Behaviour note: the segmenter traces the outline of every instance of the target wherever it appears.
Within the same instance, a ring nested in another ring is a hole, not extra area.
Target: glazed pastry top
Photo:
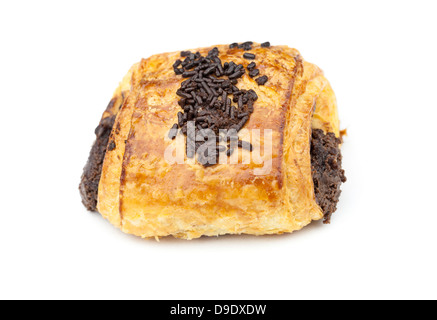
[[[240,89],[254,89],[259,98],[254,105],[254,112],[239,135],[240,139],[253,141],[253,153],[239,148],[238,164],[219,164],[206,168],[196,162],[185,158],[184,164],[168,163],[165,152],[180,139],[172,140],[167,138],[169,129],[177,122],[177,114],[180,110],[176,92],[185,79],[175,73],[172,66],[180,56],[180,52],[161,54],[143,60],[132,68],[114,95],[118,99],[123,92],[121,110],[117,103],[106,111],[106,116],[117,114],[100,181],[98,211],[114,224],[120,226],[124,231],[145,237],[172,235],[187,238],[226,233],[247,233],[258,234],[287,232],[301,228],[312,220],[322,218],[323,214],[315,201],[314,188],[311,176],[310,145],[311,127],[320,128],[327,132],[334,132],[338,137],[338,119],[334,94],[322,72],[318,67],[304,61],[297,50],[282,46],[263,48],[255,44],[250,52],[256,55],[257,69],[270,80],[261,87],[247,73],[237,82]],[[246,66],[253,61],[243,58],[244,50],[227,46],[217,46],[223,63],[232,61]],[[260,129],[260,139],[254,141],[250,137],[250,129]],[[263,132],[268,129],[273,131],[271,142],[263,138]],[[264,174],[258,172],[271,159],[271,170]],[[213,47],[191,50],[206,55]],[[261,155],[257,160],[254,155]]]

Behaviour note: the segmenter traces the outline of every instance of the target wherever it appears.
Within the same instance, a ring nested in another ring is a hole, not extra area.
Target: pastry
[[[171,236],[187,239],[228,234],[249,234],[256,235],[290,233],[307,225],[312,221],[322,219],[328,224],[339,200],[341,183],[346,181],[341,165],[341,135],[335,95],[328,81],[318,67],[303,60],[298,51],[285,46],[272,46],[268,43],[245,42],[193,50],[155,55],[136,64],[130,69],[115,92],[95,132],[97,137],[92,149],[80,183],[81,199],[88,210],[96,211],[124,232],[147,238]]]

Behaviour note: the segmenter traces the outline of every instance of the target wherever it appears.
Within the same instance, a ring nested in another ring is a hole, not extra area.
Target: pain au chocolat
[[[341,136],[335,95],[328,81],[318,67],[303,60],[298,51],[285,46],[245,42],[193,50],[155,55],[136,64],[130,69],[115,92],[95,132],[97,138],[93,146],[81,180],[80,191],[84,205],[91,211],[96,211],[124,232],[147,238],[171,236],[187,239],[228,234],[249,234],[256,235],[290,233],[307,225],[312,221],[323,219],[328,224],[339,200],[341,183],[346,181],[341,165],[342,158],[340,150]]]

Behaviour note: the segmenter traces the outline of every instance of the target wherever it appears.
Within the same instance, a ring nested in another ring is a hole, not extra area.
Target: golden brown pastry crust
[[[257,57],[256,61],[261,74],[269,76],[269,82],[264,86],[260,86],[246,74],[237,85],[242,89],[255,89],[259,97],[246,129],[273,129],[272,154],[264,154],[264,160],[272,156],[272,171],[266,175],[261,176],[254,174],[254,170],[263,166],[252,161],[248,164],[218,165],[206,168],[197,163],[169,164],[164,159],[165,149],[173,142],[164,139],[169,129],[177,120],[178,107],[176,92],[183,79],[174,74],[172,65],[179,56],[179,52],[156,55],[143,60],[132,68],[115,93],[113,97],[124,96],[124,102],[120,110],[107,110],[103,117],[118,114],[110,139],[116,144],[106,155],[99,187],[98,211],[113,224],[125,232],[144,237],[158,237],[171,235],[186,239],[225,234],[276,234],[298,230],[311,222],[322,218],[323,214],[315,199],[311,173],[310,140],[312,126],[339,135],[337,107],[334,94],[328,82],[319,68],[303,60],[297,50],[282,46],[263,48],[256,45],[252,51]],[[246,65],[242,49],[230,49],[226,46],[218,46],[222,62],[232,61]],[[204,55],[212,48],[194,49]],[[258,147],[263,149],[264,142],[262,138]],[[248,151],[242,151],[242,156],[247,156]]]

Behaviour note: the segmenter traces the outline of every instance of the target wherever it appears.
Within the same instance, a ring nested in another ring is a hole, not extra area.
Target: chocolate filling
[[[314,184],[316,201],[322,209],[324,213],[324,223],[329,223],[332,214],[335,210],[341,193],[340,187],[341,183],[347,181],[344,172],[341,168],[342,157],[339,146],[341,142],[333,133],[324,134],[319,128],[312,131],[311,148],[311,156],[312,172]],[[91,150],[88,161],[84,169],[79,189],[82,197],[82,201],[86,208],[91,211],[96,211],[98,192],[98,187],[101,175],[103,163],[109,141],[110,134],[115,120],[115,115],[102,120],[96,130],[96,140]]]
[[[333,212],[335,212],[337,203],[338,203],[341,192],[340,187],[341,183],[347,181],[344,172],[341,167],[342,161],[342,157],[339,146],[342,141],[334,135],[334,133],[325,134],[321,129],[316,129],[312,131],[311,148],[311,157],[312,173],[315,191],[316,202],[322,209],[324,213],[324,223],[328,225]]]
[[[101,176],[103,164],[109,139],[115,120],[115,116],[113,116],[102,119],[99,125],[95,130],[96,140],[90,152],[87,164],[84,169],[79,188],[84,206],[90,211],[96,211],[98,192],[98,188]]]

